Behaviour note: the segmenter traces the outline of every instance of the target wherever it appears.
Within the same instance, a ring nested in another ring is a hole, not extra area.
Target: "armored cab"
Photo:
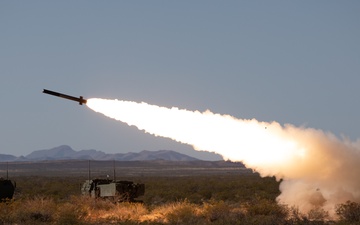
[[[81,190],[83,195],[88,195],[93,198],[97,198],[110,199],[116,202],[137,202],[136,198],[144,195],[145,191],[145,184],[137,183],[130,181],[116,181],[105,179],[94,179],[92,180],[86,180],[82,186]]]
[[[8,199],[12,199],[13,197],[16,185],[16,183],[8,179],[0,178],[0,201],[6,201]]]

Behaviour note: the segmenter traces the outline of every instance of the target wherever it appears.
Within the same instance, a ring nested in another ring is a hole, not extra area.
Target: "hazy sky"
[[[110,153],[137,152],[143,150],[171,149],[198,157],[190,146],[182,145],[167,139],[151,136],[117,121],[107,118],[73,102],[42,94],[44,88],[77,96],[127,100],[200,111],[210,110],[215,113],[226,114],[245,119],[255,118],[260,121],[275,121],[319,129],[355,140],[360,137],[360,87],[360,1],[352,1],[154,1],[0,1],[0,154],[26,155],[35,150],[46,149],[66,144],[77,150],[94,149]]]

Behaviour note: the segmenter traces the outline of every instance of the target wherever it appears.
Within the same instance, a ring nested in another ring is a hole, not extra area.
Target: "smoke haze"
[[[355,143],[345,139],[340,139],[330,133],[326,133],[320,130],[302,127],[296,127],[290,124],[282,125],[276,122],[260,122],[254,119],[250,120],[237,119],[229,115],[216,114],[209,111],[202,112],[185,110],[176,108],[167,108],[149,104],[126,101],[98,99],[88,99],[87,106],[93,110],[137,128],[153,135],[169,138],[182,143],[191,145],[197,150],[204,150],[217,153],[232,161],[241,161],[247,167],[259,172],[261,176],[275,176],[278,180],[282,180],[280,187],[281,193],[278,197],[278,202],[292,206],[297,206],[301,212],[307,212],[312,209],[321,207],[332,215],[337,204],[342,203],[348,200],[360,202],[360,177],[358,173],[360,169],[360,162],[359,143]]]

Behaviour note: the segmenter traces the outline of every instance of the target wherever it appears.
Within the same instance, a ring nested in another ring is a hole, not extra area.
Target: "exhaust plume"
[[[278,202],[292,206],[297,206],[301,212],[305,213],[314,208],[321,208],[333,215],[336,204],[343,203],[348,200],[359,202],[360,198],[360,160],[359,143],[354,143],[346,139],[342,140],[330,133],[326,133],[321,130],[302,127],[296,127],[290,124],[281,125],[276,122],[261,122],[254,119],[248,120],[238,119],[228,115],[215,114],[209,111],[202,112],[185,110],[174,107],[168,108],[152,105],[127,101],[98,99],[88,99],[87,106],[93,110],[114,119],[121,121],[153,135],[169,138],[185,144],[191,145],[197,150],[205,150],[217,153],[229,160],[243,162],[245,166],[254,170],[262,176],[275,176],[278,180],[282,180],[280,187],[281,194],[277,198]]]

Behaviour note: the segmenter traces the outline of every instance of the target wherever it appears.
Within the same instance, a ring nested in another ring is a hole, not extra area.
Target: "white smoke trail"
[[[359,144],[339,139],[333,134],[310,128],[296,127],[289,124],[282,126],[276,122],[267,123],[254,120],[241,120],[228,115],[215,114],[209,111],[204,112],[183,110],[176,108],[168,108],[142,103],[115,100],[95,99],[89,99],[86,105],[93,110],[154,135],[170,138],[179,142],[191,145],[198,150],[205,150],[217,153],[230,160],[243,162],[247,167],[256,170],[262,176],[274,176],[278,179],[283,179],[280,186],[281,194],[278,198],[278,202],[298,206],[303,213],[315,207],[321,207],[333,214],[336,204],[343,203],[347,200],[360,202],[360,178],[358,174],[360,167],[360,151]]]

